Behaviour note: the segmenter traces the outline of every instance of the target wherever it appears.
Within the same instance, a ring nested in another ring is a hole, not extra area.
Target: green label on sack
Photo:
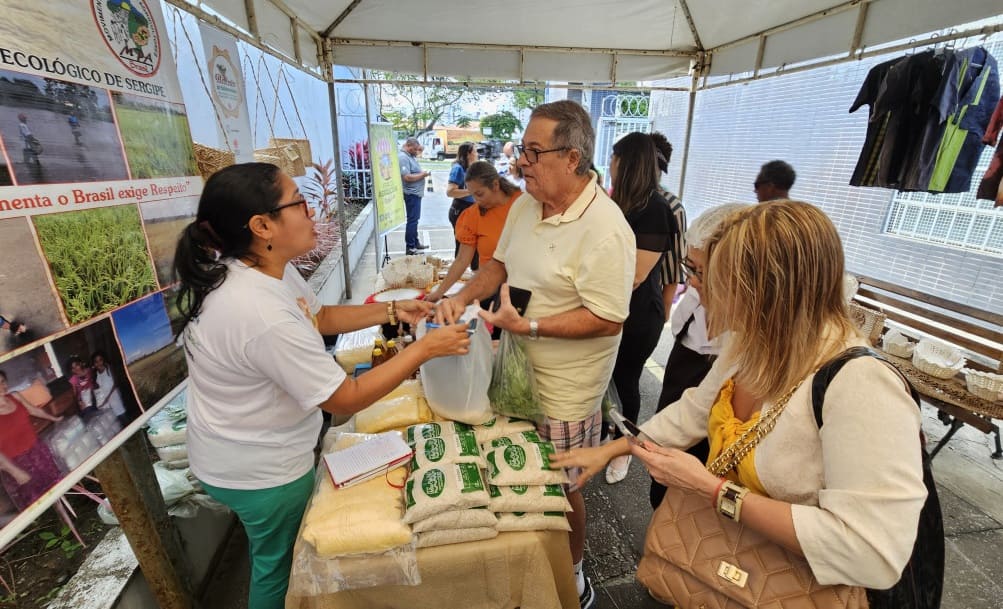
[[[527,464],[525,449],[519,445],[515,445],[504,448],[504,458],[506,463],[514,470],[518,471],[523,469]]]
[[[545,442],[539,435],[536,431],[525,431],[520,434],[523,439],[528,442],[538,443]]]
[[[409,509],[415,505],[415,501],[413,495],[414,479],[408,479],[405,486],[406,504],[406,508]]]
[[[543,496],[558,496],[563,497],[564,495],[563,489],[561,485],[557,484],[550,484],[544,486],[543,491]]]
[[[412,472],[416,471],[420,468],[419,464],[417,460],[417,453],[412,452],[412,455],[410,461],[410,469]]]
[[[542,469],[547,470],[551,470],[550,462],[550,458],[556,451],[552,443],[549,442],[545,443],[536,444],[541,458]]]
[[[496,423],[498,419],[497,418],[493,418],[488,421],[481,424],[482,427],[489,428],[493,427]]]
[[[514,516],[519,517],[523,517],[526,513],[527,512],[512,512],[511,514]]]
[[[512,492],[518,495],[523,495],[527,492],[529,487],[526,485],[517,485],[509,487]]]
[[[456,464],[460,479],[461,493],[475,492],[484,490],[484,484],[481,476],[479,467],[475,464],[469,463]]]
[[[434,498],[442,494],[445,486],[445,474],[439,469],[431,469],[424,474],[422,478],[422,491],[428,496]]]
[[[492,452],[487,455],[486,459],[488,463],[489,467],[490,475],[493,479],[499,475],[500,471],[496,463],[496,452]]]
[[[437,423],[429,423],[421,427],[421,437],[425,439],[435,437],[440,437],[442,434],[442,430],[441,426]]]
[[[465,423],[457,422],[453,422],[454,429],[457,433],[464,432],[468,432],[473,433],[473,426]]]
[[[480,455],[479,447],[475,436],[469,432],[462,432],[455,435],[459,455],[464,457],[471,456],[475,457]]]
[[[498,487],[494,485],[488,485],[488,491],[491,498],[495,498],[500,497],[502,493]]]
[[[507,446],[511,446],[513,443],[511,439],[507,437],[502,437],[492,440],[490,444],[494,448],[504,447]]]
[[[564,512],[547,511],[542,513],[544,516],[553,517],[558,517],[562,518],[566,516],[565,515]]]
[[[438,462],[444,457],[446,449],[445,441],[442,438],[434,437],[427,440],[424,449],[425,455],[428,460],[432,462]]]

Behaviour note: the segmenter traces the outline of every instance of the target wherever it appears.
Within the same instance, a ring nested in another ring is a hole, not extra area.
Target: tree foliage
[[[379,92],[380,113],[392,124],[395,131],[411,136],[434,128],[449,107],[459,103],[469,94],[469,90],[456,85],[454,80],[444,77],[430,77],[428,79],[436,84],[430,85],[416,85],[396,84],[380,85]],[[378,72],[374,74],[377,79],[420,82],[421,76],[386,72]]]
[[[514,106],[518,110],[531,110],[544,102],[544,91],[541,89],[517,89],[513,91]]]
[[[497,113],[483,117],[480,122],[480,128],[483,133],[487,127],[491,129],[490,137],[497,140],[506,141],[511,139],[514,133],[522,129],[522,124],[515,115],[505,109]]]

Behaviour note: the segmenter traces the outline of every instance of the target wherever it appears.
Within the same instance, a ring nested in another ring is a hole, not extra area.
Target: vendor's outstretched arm
[[[318,329],[322,335],[331,335],[344,333],[390,322],[388,311],[388,302],[359,305],[324,305],[317,315]],[[409,323],[415,323],[426,316],[432,308],[430,304],[411,300],[402,300],[395,303],[395,314],[399,320]]]
[[[495,258],[482,263],[480,269],[458,294],[441,302],[436,309],[436,322],[441,323],[453,323],[459,318],[465,307],[475,300],[480,300],[491,296],[496,293],[501,285],[507,278],[506,266]]]

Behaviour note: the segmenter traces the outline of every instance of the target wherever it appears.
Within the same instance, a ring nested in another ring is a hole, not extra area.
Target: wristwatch
[[[529,319],[529,332],[528,336],[530,340],[536,340],[539,338],[538,331],[538,321],[535,319]]]
[[[740,515],[743,501],[745,496],[749,491],[748,489],[728,480],[726,480],[722,485],[718,494],[716,506],[719,513],[736,522],[740,522]]]

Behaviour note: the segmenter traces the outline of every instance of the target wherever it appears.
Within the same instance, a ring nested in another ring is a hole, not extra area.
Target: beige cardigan
[[[832,381],[825,395],[822,430],[817,429],[811,403],[811,378],[806,379],[792,397],[772,432],[761,440],[755,451],[756,473],[770,497],[791,503],[795,532],[814,574],[821,584],[849,584],[884,590],[897,582],[911,554],[917,531],[919,514],[927,494],[922,477],[919,412],[896,372],[872,357],[852,359]],[[686,391],[681,398],[641,426],[644,432],[663,446],[686,448],[706,437],[708,414],[725,380],[733,373],[720,357],[700,385]]]

